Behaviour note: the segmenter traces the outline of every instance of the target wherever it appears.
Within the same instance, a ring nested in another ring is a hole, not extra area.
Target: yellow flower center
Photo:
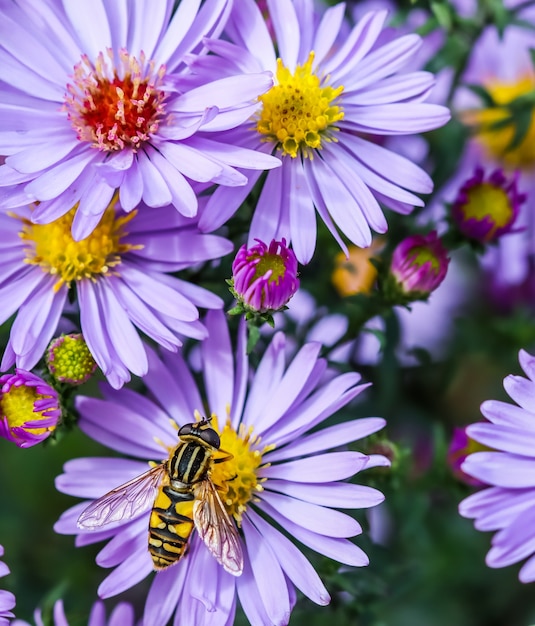
[[[275,143],[284,155],[288,155],[294,158],[300,153],[306,158],[313,158],[313,151],[322,149],[322,141],[335,141],[333,134],[339,129],[334,124],[345,117],[341,107],[333,103],[343,91],[344,87],[321,86],[322,79],[311,71],[315,52],[311,52],[306,63],[298,66],[293,74],[283,64],[281,59],[277,60],[276,84],[265,94],[259,98],[263,105],[256,127],[265,140]]]
[[[511,169],[516,168],[528,169],[535,166],[535,119],[533,115],[528,129],[521,142],[515,148],[509,148],[515,136],[516,125],[513,119],[506,122],[511,116],[511,111],[507,106],[518,97],[530,93],[535,87],[535,78],[531,75],[514,82],[493,81],[484,86],[498,106],[480,110],[469,110],[462,116],[465,123],[475,127],[477,137],[492,158],[498,159]],[[504,125],[497,128],[492,126],[500,122]]]
[[[267,253],[262,255],[254,254],[250,256],[247,260],[250,261],[260,257],[253,279],[254,280],[265,275],[267,271],[272,270],[272,273],[268,280],[269,284],[275,282],[278,284],[280,278],[285,276],[286,268],[284,261],[280,255]]]
[[[28,386],[22,385],[20,386],[13,386],[6,392],[1,395],[0,400],[0,409],[2,413],[6,418],[10,428],[18,427],[22,427],[28,422],[33,422],[42,419],[49,419],[44,415],[44,411],[34,411],[34,403],[39,400],[51,397],[36,393],[35,388]],[[55,425],[47,428],[27,428],[26,431],[33,434],[41,434],[47,431],[54,431]]]
[[[431,249],[425,246],[415,246],[410,251],[409,255],[410,265],[413,266],[420,267],[429,262],[434,273],[438,274],[440,270],[440,261]]]
[[[121,238],[127,235],[123,227],[135,216],[136,212],[118,216],[114,208],[116,201],[116,197],[106,209],[100,222],[91,234],[81,241],[75,241],[70,233],[77,206],[50,224],[34,224],[26,218],[22,218],[23,226],[19,236],[27,243],[25,263],[40,266],[43,271],[59,277],[54,287],[57,292],[64,283],[70,286],[72,281],[80,281],[86,279],[94,280],[98,277],[106,274],[121,262],[121,255],[132,249],[138,249],[143,246],[121,243]]]
[[[229,515],[233,517],[239,525],[250,501],[254,499],[254,494],[264,490],[257,476],[258,469],[262,466],[262,456],[268,451],[273,449],[274,445],[259,447],[261,438],[253,434],[253,427],[246,429],[242,423],[236,432],[228,420],[220,435],[220,453],[232,455],[232,458],[220,463],[213,463],[211,471],[211,478],[214,483],[223,489],[221,497]]]
[[[488,234],[486,238],[491,238],[496,230],[510,223],[513,215],[513,209],[507,192],[503,189],[488,183],[483,183],[470,188],[467,192],[468,202],[463,205],[462,210],[466,219],[474,219],[481,221],[489,217],[494,225]]]

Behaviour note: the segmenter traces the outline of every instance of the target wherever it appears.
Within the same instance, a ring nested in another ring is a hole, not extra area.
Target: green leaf
[[[506,149],[506,152],[516,149],[522,142],[526,136],[531,126],[533,113],[532,109],[520,111],[515,117],[515,128],[513,137]]]
[[[496,103],[493,98],[491,94],[481,85],[475,84],[465,84],[463,85],[478,96],[479,96],[483,103],[485,107],[490,108],[495,107]]]
[[[449,5],[445,3],[439,2],[431,2],[431,9],[438,22],[441,27],[448,31],[451,30],[452,25],[452,21],[451,9]]]

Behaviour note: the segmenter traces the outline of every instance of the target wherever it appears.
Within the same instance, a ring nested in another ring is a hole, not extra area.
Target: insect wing
[[[231,574],[237,576],[241,575],[243,568],[243,556],[240,537],[233,521],[228,514],[213,483],[208,479],[198,484],[195,491],[196,498],[193,509],[193,517],[196,528],[201,538],[212,554],[225,570]]]
[[[78,527],[87,530],[96,530],[111,523],[130,519],[153,506],[158,487],[166,472],[166,464],[162,463],[109,492],[89,505],[82,513],[77,521]]]

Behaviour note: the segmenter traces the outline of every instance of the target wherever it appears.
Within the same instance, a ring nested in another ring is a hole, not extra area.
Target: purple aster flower
[[[380,37],[387,13],[383,11],[367,13],[342,41],[339,35],[344,26],[344,3],[331,7],[317,21],[312,0],[297,2],[273,0],[268,5],[276,39],[273,43],[261,11],[252,0],[235,4],[225,31],[231,42],[207,41],[206,46],[219,56],[216,63],[209,55],[192,61],[192,68],[208,81],[218,74],[252,73],[270,69],[275,77],[275,85],[260,98],[256,115],[232,132],[236,144],[281,157],[283,167],[267,174],[252,220],[249,236],[250,246],[257,237],[264,241],[285,237],[292,246],[300,263],[307,263],[313,255],[316,241],[316,210],[343,250],[347,252],[338,229],[354,244],[367,247],[372,241],[371,229],[381,233],[387,231],[387,223],[379,203],[404,214],[424,203],[415,193],[430,193],[433,183],[426,173],[408,159],[368,140],[369,136],[409,135],[436,128],[446,123],[451,115],[445,107],[424,102],[433,86],[433,76],[426,72],[400,72],[420,47],[421,39],[413,33],[382,44]],[[248,184],[239,190],[219,188],[214,194],[200,223],[201,229],[211,230],[225,222],[239,206],[260,176],[251,172]]]
[[[10,618],[14,617],[12,610],[15,606],[16,602],[15,596],[10,592],[6,590],[0,590],[0,626],[8,626],[10,623]],[[10,573],[10,571],[6,564],[2,561],[0,561],[0,577],[4,577]],[[4,556],[4,548],[0,544],[0,557]]]
[[[459,510],[462,516],[474,519],[476,529],[482,531],[497,531],[492,540],[492,546],[486,558],[487,565],[494,568],[505,567],[529,557],[518,573],[520,581],[527,583],[535,580],[535,522],[535,486],[534,479],[535,457],[535,358],[523,350],[519,354],[520,364],[527,377],[509,375],[504,381],[504,386],[508,394],[518,405],[493,400],[484,402],[481,407],[481,412],[490,423],[476,423],[467,427],[468,436],[481,444],[490,447],[493,451],[477,452],[469,455],[461,467],[462,471],[489,486],[465,499],[460,505]]]
[[[493,241],[512,230],[519,212],[519,208],[526,199],[526,194],[521,194],[518,189],[518,171],[509,180],[501,169],[494,170],[485,181],[485,173],[483,167],[477,167],[473,176],[463,184],[451,209],[452,217],[462,234],[471,239],[484,243]]]
[[[111,613],[108,620],[106,617],[106,610],[102,601],[97,601],[92,607],[87,624],[87,626],[134,626],[135,622],[134,610],[130,604],[123,602],[117,605]],[[69,622],[66,617],[62,599],[55,601],[53,612],[51,626],[69,626]],[[38,608],[34,614],[35,626],[45,626],[41,612]],[[16,619],[10,626],[32,626],[25,621]],[[76,619],[76,624],[81,624],[79,615]]]
[[[258,239],[256,244],[249,248],[245,245],[240,248],[232,265],[233,276],[232,281],[232,291],[240,303],[247,309],[261,313],[269,311],[275,311],[284,307],[299,288],[299,280],[297,276],[298,263],[293,251],[287,247],[285,239],[279,242],[272,239],[269,247],[263,242]]]
[[[66,300],[70,287],[76,286],[77,304],[74,313],[79,313],[81,330],[90,352],[112,385],[117,388],[130,379],[130,372],[143,377],[148,366],[144,345],[136,328],[167,349],[176,350],[182,343],[182,335],[203,339],[205,331],[198,319],[198,306],[209,308],[223,307],[222,300],[206,290],[168,274],[208,260],[220,257],[232,251],[232,244],[223,238],[199,232],[194,219],[183,217],[170,206],[124,213],[111,202],[95,230],[82,241],[74,241],[71,230],[75,209],[50,224],[33,224],[33,207],[23,207],[0,215],[0,253],[3,259],[0,271],[0,296],[4,302],[0,324],[17,312],[1,367],[4,371],[14,364],[29,370],[39,361],[55,332],[62,313],[68,309],[73,313]]]
[[[0,436],[13,442],[22,448],[30,447],[43,441],[54,431],[61,417],[61,410],[57,392],[48,384],[38,376],[30,372],[17,368],[15,374],[7,374],[0,376]]]
[[[363,469],[389,463],[381,455],[367,455],[345,449],[345,445],[379,430],[385,424],[382,418],[367,418],[348,421],[309,433],[366,389],[357,373],[327,376],[327,362],[318,356],[322,344],[306,343],[287,366],[285,334],[275,334],[255,373],[250,370],[245,350],[245,324],[241,324],[237,352],[233,354],[223,312],[208,312],[206,323],[211,339],[201,343],[204,390],[199,389],[181,353],[163,353],[161,358],[150,351],[150,368],[144,380],[151,396],[147,397],[127,389],[116,391],[103,384],[103,399],[79,397],[80,427],[86,434],[116,450],[141,459],[162,460],[177,446],[177,425],[191,423],[196,412],[212,415],[211,426],[219,431],[222,449],[233,457],[211,467],[211,480],[221,487],[225,509],[238,526],[244,558],[243,574],[234,577],[222,568],[194,531],[187,551],[178,564],[155,573],[145,606],[144,623],[158,626],[166,624],[176,609],[175,624],[185,620],[193,624],[232,624],[238,599],[251,624],[287,624],[295,599],[295,587],[320,606],[329,603],[329,595],[310,562],[294,544],[270,523],[270,519],[286,530],[289,535],[315,551],[347,565],[362,566],[369,562],[364,552],[348,539],[362,531],[355,519],[332,508],[366,508],[380,503],[384,496],[375,489],[345,481]],[[64,513],[54,528],[61,534],[77,534],[77,546],[110,540],[97,556],[98,565],[114,568],[98,589],[102,598],[125,591],[151,573],[154,567],[148,549],[149,511],[90,532],[77,526],[78,517],[94,499],[149,469],[145,461],[116,458],[83,458],[69,461],[55,483],[61,492],[87,499]]]
[[[191,182],[243,185],[248,181],[235,167],[264,170],[281,164],[277,159],[227,143],[221,133],[216,140],[212,133],[234,127],[250,117],[256,106],[257,96],[273,86],[271,74],[265,72],[254,76],[227,77],[191,90],[182,78],[188,72],[183,59],[189,53],[201,51],[203,36],[217,37],[227,19],[231,4],[228,0],[206,0],[199,10],[199,2],[181,2],[175,10],[175,0],[163,0],[153,5],[100,0],[90,3],[45,1],[37,3],[3,3],[0,12],[0,88],[3,93],[1,106],[0,154],[9,156],[0,170],[1,208],[14,208],[35,200],[40,202],[32,216],[33,223],[49,223],[77,207],[71,229],[76,240],[84,239],[96,226],[118,188],[123,209],[129,212],[143,200],[148,206],[157,207],[173,204],[182,215],[190,217],[197,213],[197,200]]]
[[[391,262],[390,273],[403,293],[407,295],[427,295],[436,289],[446,277],[449,260],[446,250],[434,230],[433,231],[427,235],[413,235],[403,240],[394,250]]]

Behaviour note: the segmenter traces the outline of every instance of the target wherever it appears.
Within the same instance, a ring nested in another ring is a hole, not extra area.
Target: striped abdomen
[[[178,445],[168,462],[168,469],[170,484],[161,487],[156,498],[151,514],[149,524],[149,551],[152,557],[155,569],[163,569],[177,562],[184,554],[194,525],[193,518],[193,506],[194,502],[193,485],[205,478],[211,462],[212,451],[206,447],[195,442],[183,442]]]
[[[156,498],[151,514],[149,524],[149,549],[155,569],[163,569],[177,562],[184,553],[193,528],[193,509],[194,497],[190,490],[180,492],[167,485],[160,489]]]

